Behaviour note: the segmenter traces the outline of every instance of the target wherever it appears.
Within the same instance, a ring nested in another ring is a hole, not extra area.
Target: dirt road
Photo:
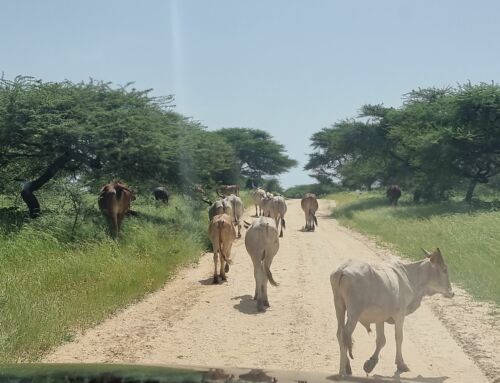
[[[378,261],[386,257],[329,218],[332,201],[320,201],[319,226],[315,232],[301,232],[304,219],[298,200],[288,200],[287,228],[272,266],[273,275],[280,284],[277,288],[269,287],[270,309],[265,313],[257,313],[252,296],[254,288],[253,268],[242,239],[238,240],[233,249],[234,264],[228,275],[228,282],[221,285],[212,285],[213,255],[208,254],[202,257],[199,265],[184,269],[162,289],[80,336],[73,342],[64,345],[46,358],[45,362],[110,362],[253,367],[338,373],[338,347],[335,334],[336,327],[329,275],[341,263],[350,258]],[[431,309],[429,302],[424,300],[422,307],[405,320],[404,358],[411,370],[401,376],[419,382],[487,382],[486,377],[476,365],[463,351]],[[359,325],[354,332],[354,359],[352,363],[354,376],[366,376],[362,368],[364,361],[374,352],[375,336]],[[387,344],[381,353],[380,361],[373,373],[379,376],[392,377],[395,371],[394,326],[386,325]]]

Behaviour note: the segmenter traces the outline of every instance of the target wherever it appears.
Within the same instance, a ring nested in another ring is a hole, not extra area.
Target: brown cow
[[[306,223],[305,228],[306,231],[315,231],[315,223],[318,227],[318,222],[315,214],[318,209],[318,202],[315,194],[311,193],[306,193],[301,201],[301,207],[305,214]]]
[[[387,190],[386,195],[390,202],[392,206],[397,206],[399,198],[401,197],[401,190],[399,186],[397,185],[391,185]]]
[[[214,268],[213,283],[218,284],[217,265],[217,259],[220,258],[220,277],[224,282],[226,279],[225,273],[229,271],[229,264],[231,264],[231,250],[233,242],[236,237],[236,232],[231,217],[227,214],[219,214],[213,218],[209,226],[209,237],[212,243],[213,251]]]
[[[221,185],[218,190],[218,193],[222,195],[223,196],[227,196],[231,194],[233,194],[237,196],[239,196],[240,186],[238,185]]]
[[[132,197],[132,193],[126,185],[120,181],[114,181],[103,186],[99,192],[98,205],[102,213],[107,217],[110,227],[111,237],[116,238],[120,230],[122,222],[125,216],[130,210],[130,204]]]

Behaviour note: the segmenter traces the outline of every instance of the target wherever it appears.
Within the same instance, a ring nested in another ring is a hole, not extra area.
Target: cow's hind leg
[[[213,283],[214,284],[218,284],[217,266],[218,254],[218,250],[216,249],[214,249],[214,256],[213,254],[214,266]]]
[[[338,325],[337,330],[337,337],[339,345],[340,351],[340,358],[339,375],[343,376],[346,375],[351,375],[352,373],[349,360],[347,356],[347,346],[344,340],[345,338],[344,334],[345,332],[345,319],[346,307],[343,299],[334,295],[334,301],[337,320]]]
[[[370,373],[374,368],[378,362],[380,350],[385,346],[386,340],[384,330],[384,322],[379,322],[381,323],[376,323],[376,348],[374,354],[364,364],[363,368],[366,373]]]
[[[220,269],[220,276],[223,282],[227,280],[225,273],[225,262],[224,258],[221,251],[220,253],[219,251]]]

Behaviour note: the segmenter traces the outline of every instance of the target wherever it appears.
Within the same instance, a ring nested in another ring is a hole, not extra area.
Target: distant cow
[[[218,190],[218,192],[224,196],[229,196],[227,195],[233,194],[239,196],[240,186],[238,185],[221,185]]]
[[[262,199],[262,204],[263,212],[264,216],[274,218],[277,229],[279,227],[279,223],[281,222],[280,237],[283,237],[283,230],[285,227],[285,222],[284,217],[287,211],[286,203],[284,197],[278,196],[270,197],[269,194],[271,193],[267,193],[266,197]]]
[[[318,226],[318,223],[316,218],[315,213],[318,209],[318,202],[315,194],[311,193],[306,193],[301,201],[301,207],[305,214],[306,223],[305,228],[306,230],[315,231],[315,225]]]
[[[233,242],[236,237],[236,233],[230,216],[226,214],[221,214],[215,216],[211,221],[209,227],[209,237],[212,243],[213,251],[214,268],[213,283],[218,284],[217,265],[217,260],[220,259],[220,276],[223,281],[226,281],[226,274],[229,270],[229,264],[231,264],[231,250]]]
[[[338,325],[337,336],[340,348],[340,375],[352,374],[347,352],[352,360],[352,334],[358,321],[370,332],[370,323],[376,323],[376,348],[374,354],[364,364],[364,369],[366,373],[372,372],[378,361],[379,353],[386,341],[384,333],[384,322],[395,324],[396,352],[396,364],[399,372],[410,371],[403,359],[402,352],[403,328],[405,316],[411,314],[420,306],[423,296],[439,293],[449,298],[454,296],[448,275],[447,268],[441,253],[438,247],[432,254],[424,250],[427,258],[416,262],[405,264],[398,262],[386,265],[370,264],[364,262],[350,260],[339,267],[330,277]],[[344,317],[347,312],[347,323]]]
[[[257,308],[259,312],[265,311],[265,307],[270,307],[267,292],[267,285],[268,281],[274,286],[278,285],[273,278],[270,268],[273,259],[279,248],[278,232],[274,220],[267,217],[258,217],[250,226],[245,236],[245,244],[247,251],[251,257],[254,268],[254,274],[256,285],[254,299],[257,300]]]
[[[213,217],[217,215],[224,214],[224,213],[232,217],[234,216],[232,208],[230,203],[224,199],[219,199],[211,204],[208,211],[209,219],[209,221],[212,221]],[[209,203],[209,200],[205,202]]]
[[[164,187],[158,186],[160,187],[155,187],[152,192],[154,196],[155,200],[164,202],[168,204],[169,199],[169,195],[167,191]]]
[[[386,195],[390,202],[392,206],[397,206],[399,198],[401,197],[401,190],[399,186],[397,185],[391,185],[387,190]]]
[[[266,195],[266,191],[260,188],[256,188],[252,193],[252,199],[255,206],[256,211],[255,216],[257,217],[261,215],[262,215],[262,206],[261,204],[262,200]]]
[[[102,213],[107,217],[110,227],[111,237],[116,238],[120,230],[122,222],[125,216],[130,210],[130,205],[132,194],[129,188],[125,184],[120,181],[114,181],[103,186],[100,191],[98,197],[98,205]]]
[[[237,196],[233,194],[232,194],[225,198],[226,203],[227,203],[231,206],[233,215],[232,217],[234,221],[233,222],[237,225],[238,229],[238,238],[242,237],[241,236],[241,225],[240,221],[243,215],[244,211],[244,206],[242,200]]]

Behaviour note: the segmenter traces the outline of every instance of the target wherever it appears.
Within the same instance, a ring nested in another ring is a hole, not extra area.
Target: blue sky
[[[0,23],[0,69],[8,79],[20,74],[33,76],[49,81],[98,79],[123,84],[134,80],[137,88],[153,88],[158,95],[175,94],[177,111],[200,121],[210,129],[225,127],[250,127],[266,130],[287,147],[289,155],[300,162],[299,166],[281,177],[282,185],[288,186],[312,181],[302,169],[310,152],[309,139],[314,132],[343,118],[355,116],[360,106],[366,103],[383,103],[391,106],[399,105],[402,94],[419,87],[453,85],[459,82],[498,81],[500,66],[500,3],[493,1],[422,0],[418,1],[395,0],[391,1],[266,0],[178,0],[164,1],[87,0],[83,1],[53,0],[0,0],[2,16]]]

